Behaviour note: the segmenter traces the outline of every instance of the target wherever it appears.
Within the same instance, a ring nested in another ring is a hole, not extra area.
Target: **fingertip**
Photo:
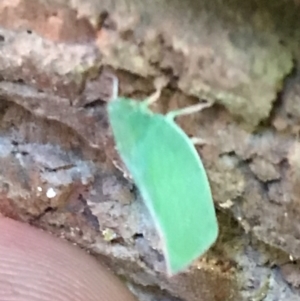
[[[28,225],[0,216],[0,300],[37,301],[48,301],[52,300],[67,301],[71,300],[86,301],[132,301],[136,300],[123,283],[103,266],[94,258],[86,253],[78,247],[72,245],[43,231],[34,228]]]

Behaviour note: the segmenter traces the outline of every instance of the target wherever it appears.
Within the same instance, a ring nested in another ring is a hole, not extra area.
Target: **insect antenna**
[[[213,102],[208,102],[206,103],[200,103],[195,105],[180,109],[172,111],[166,114],[166,117],[170,119],[173,119],[178,116],[185,115],[189,115],[203,110],[203,109],[211,107],[213,104]]]

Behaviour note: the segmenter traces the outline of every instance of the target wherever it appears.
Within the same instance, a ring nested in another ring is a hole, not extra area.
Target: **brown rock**
[[[72,1],[19,0],[11,1],[5,0],[0,2],[0,209],[1,214],[29,222],[80,245],[109,263],[116,273],[123,276],[142,301],[157,300],[158,296],[167,300],[203,301],[258,300],[297,300],[297,296],[267,263],[277,264],[277,248],[296,258],[300,258],[300,247],[298,153],[299,116],[297,107],[299,95],[298,52],[299,5],[290,1],[279,0],[275,6],[267,1],[252,1],[243,3],[235,1],[111,1],[82,0]],[[196,103],[201,99],[215,102],[212,107],[192,116],[181,117],[178,122],[189,135],[202,138],[206,143],[198,148],[209,177],[218,214],[221,232],[217,244],[187,271],[173,278],[166,277],[161,244],[153,223],[135,187],[125,176],[123,168],[118,162],[106,113],[106,101],[110,100],[111,90],[110,82],[103,81],[103,71],[108,70],[119,78],[121,95],[142,99],[154,91],[154,83],[158,77],[167,79],[168,84],[162,92],[162,98],[153,106],[155,111],[162,112]],[[273,247],[267,251],[265,243]]]

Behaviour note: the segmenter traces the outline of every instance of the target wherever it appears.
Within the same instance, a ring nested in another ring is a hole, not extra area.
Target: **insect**
[[[218,235],[218,225],[210,187],[204,167],[192,141],[174,121],[176,116],[194,113],[210,105],[201,104],[170,112],[165,115],[153,113],[148,106],[159,98],[160,92],[158,92],[141,102],[129,98],[117,97],[108,103],[108,114],[117,149],[125,165],[131,174],[154,221],[163,243],[163,250],[167,265],[167,273],[171,276],[185,269],[196,259],[207,251],[215,241]]]

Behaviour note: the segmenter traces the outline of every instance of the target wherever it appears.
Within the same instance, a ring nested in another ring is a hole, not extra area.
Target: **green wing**
[[[162,115],[152,113],[143,104],[128,99],[120,98],[109,104],[108,111],[118,151],[131,174],[141,193],[143,198],[155,221],[164,242],[164,250],[169,272],[173,274],[185,268],[194,260],[205,252],[216,240],[218,233],[218,226],[209,184],[203,165],[194,146],[188,137],[176,123]]]

